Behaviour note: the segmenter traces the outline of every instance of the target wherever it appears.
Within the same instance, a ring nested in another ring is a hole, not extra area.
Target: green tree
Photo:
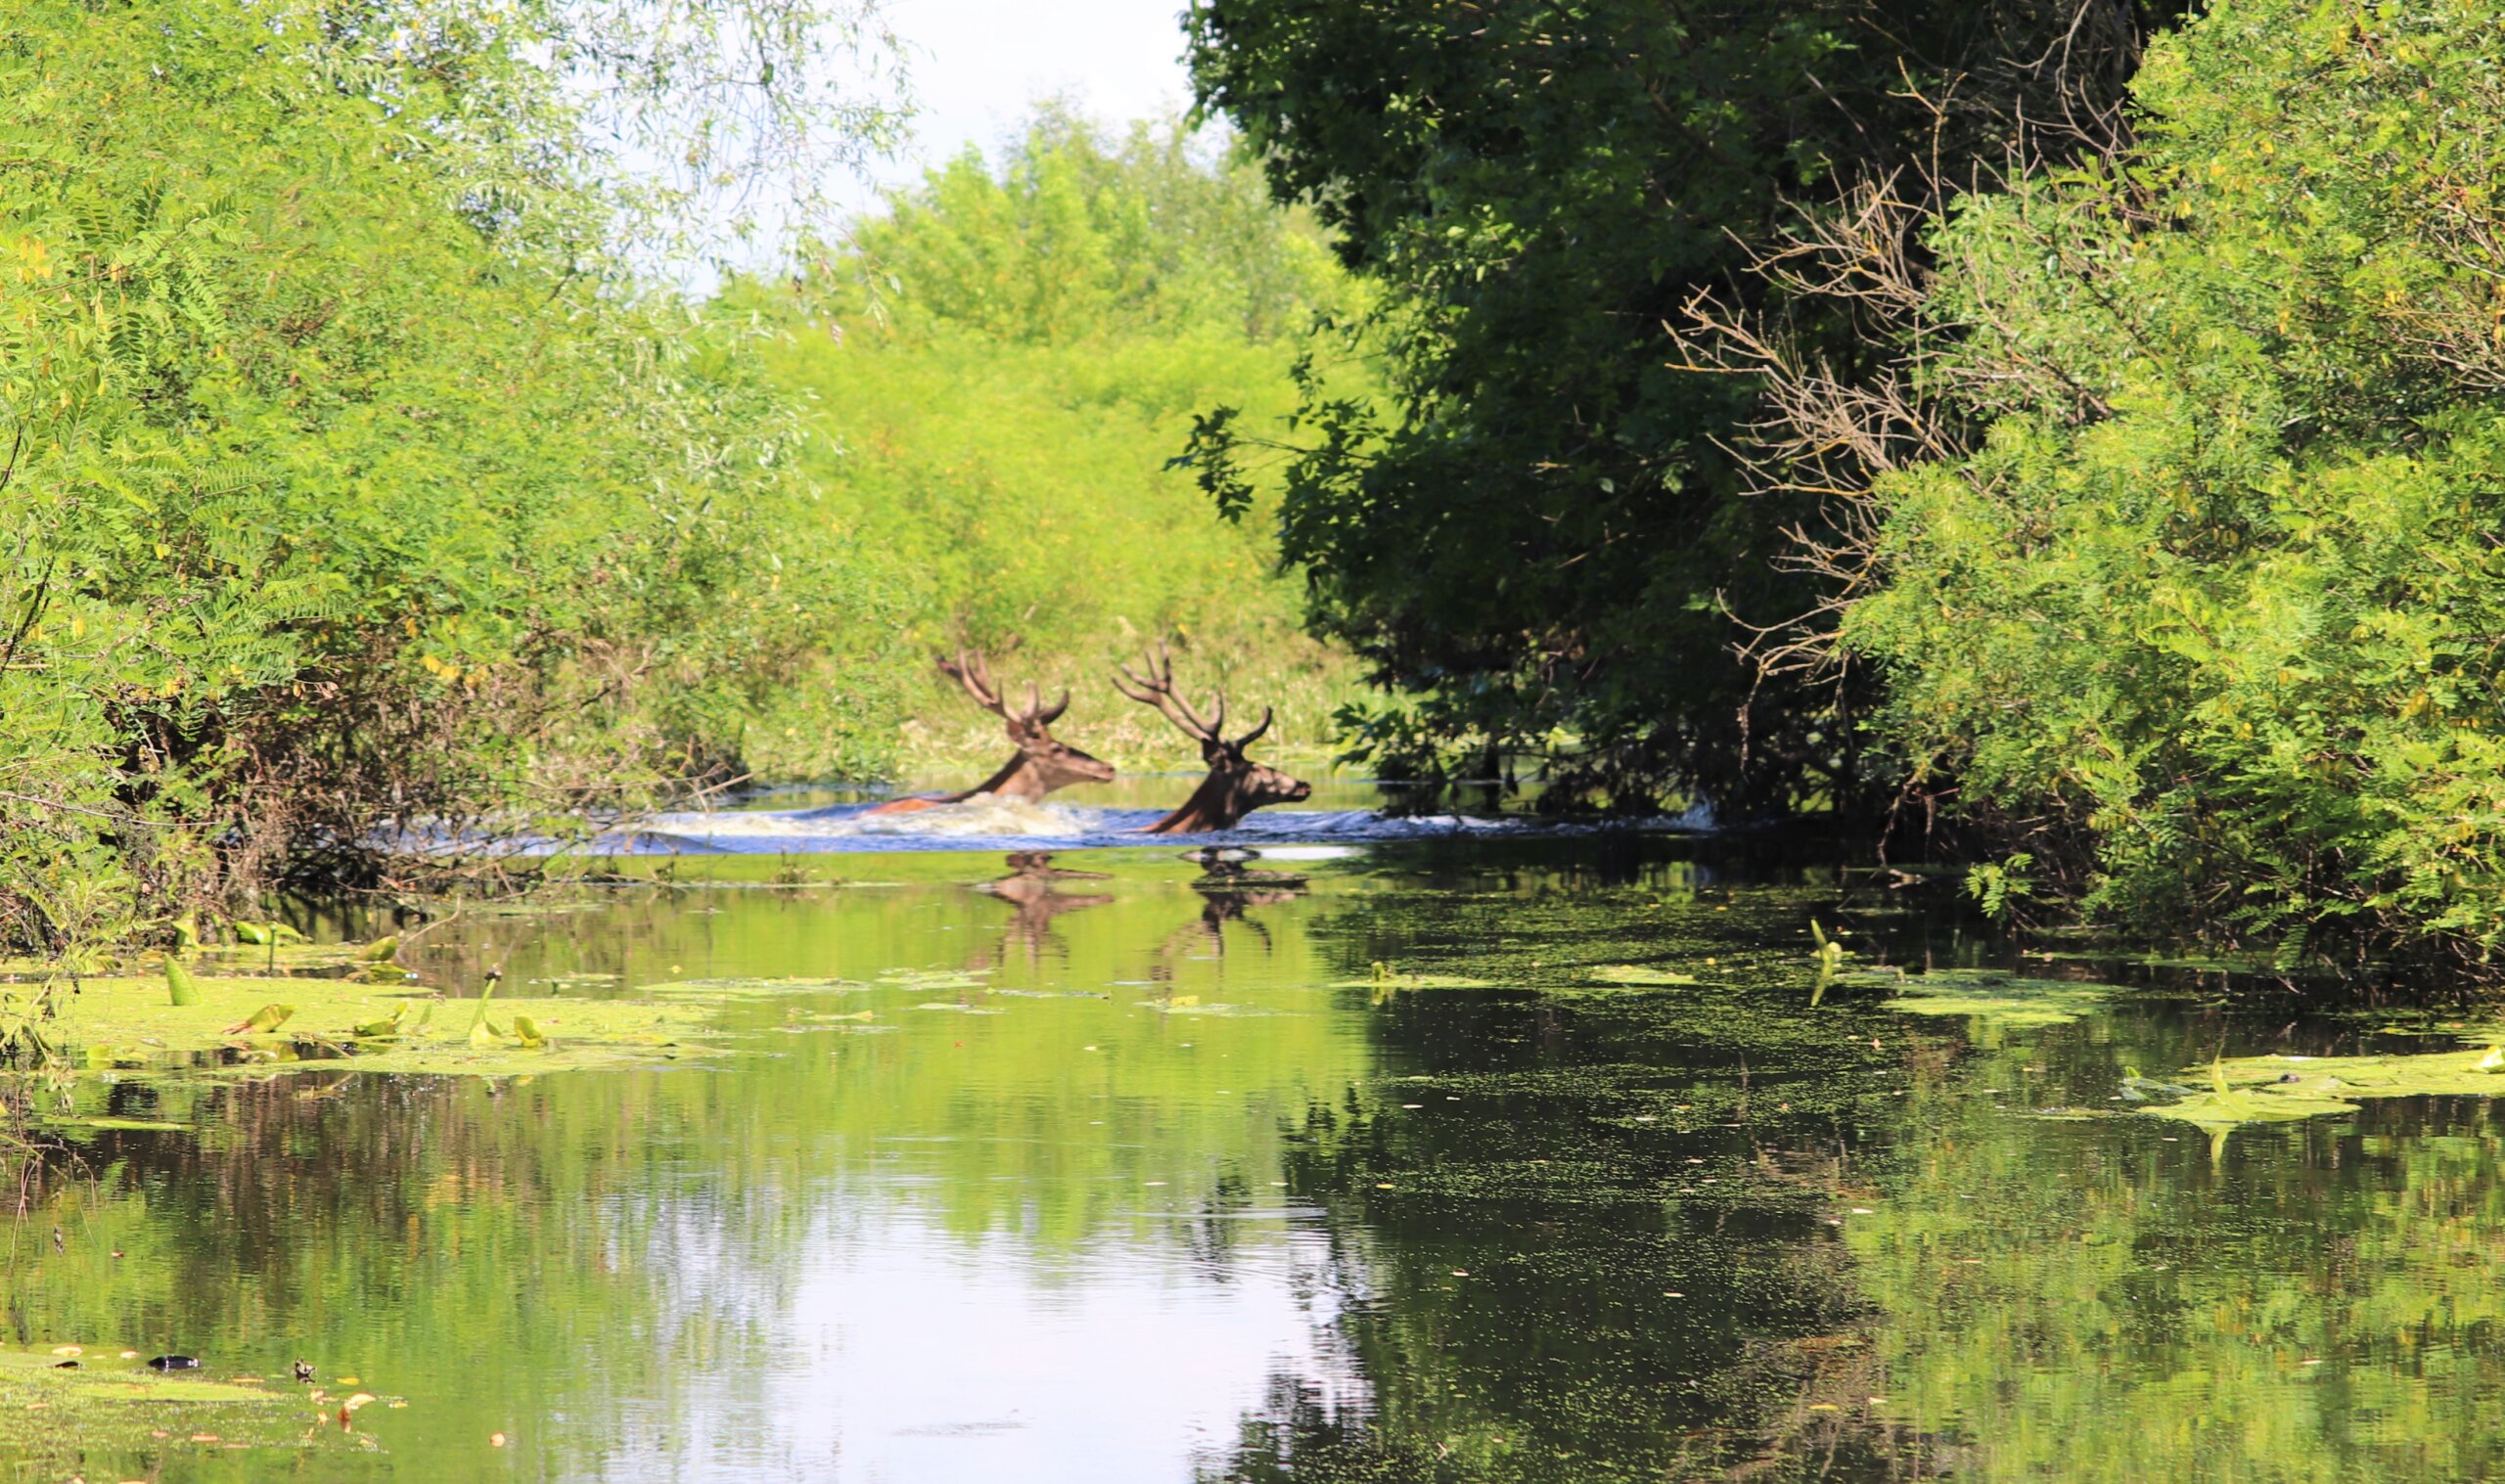
[[[1278,705],[1285,744],[1316,747],[1348,690],[1346,662],[1301,635],[1296,583],[1278,574],[1269,499],[1239,527],[1214,520],[1186,472],[1167,468],[1197,406],[1248,393],[1268,416],[1291,410],[1287,377],[1314,316],[1347,306],[1354,292],[1308,215],[1271,203],[1255,170],[1228,160],[1218,141],[1167,123],[1111,133],[1050,107],[993,162],[967,152],[853,226],[797,295],[751,285],[732,298],[796,331],[769,353],[776,379],[813,401],[820,437],[802,455],[840,520],[893,562],[906,636],[884,666],[920,713],[903,745],[917,770],[955,763],[987,771],[998,758],[998,726],[971,709],[954,687],[931,685],[928,652],[964,643],[1004,652],[1003,677],[1070,686],[1082,698],[1064,730],[1123,764],[1191,765],[1198,752],[1153,713],[1114,700],[1104,682],[1111,661],[1162,635],[1182,642],[1191,685],[1233,684],[1239,703]],[[783,775],[826,776],[814,712],[804,697],[752,735],[752,760]]]
[[[2145,922],[2205,924],[2295,954],[2333,936],[2395,936],[2482,955],[2505,931],[2498,859],[2505,780],[2496,635],[2505,632],[2498,495],[2505,460],[2505,352],[2494,184],[2505,165],[2505,93],[2493,67],[2505,10],[2473,0],[2409,11],[2265,1],[2218,8],[2154,50],[2134,91],[2139,142],[2120,157],[2036,173],[1963,204],[1936,234],[1940,273],[1926,309],[1928,395],[1980,428],[1971,456],[1925,463],[1881,481],[1871,573],[1882,586],[1847,616],[1845,642],[1886,665],[1894,691],[1888,723],[1932,772],[1954,771],[1978,809],[2020,821],[2096,907]]]
[[[356,855],[381,832],[460,827],[544,801],[615,803],[735,758],[741,719],[809,652],[837,643],[875,599],[875,576],[812,531],[824,518],[792,455],[802,430],[736,337],[637,278],[626,258],[651,199],[582,171],[565,146],[582,124],[547,53],[606,13],[554,5],[511,9],[34,0],[0,22],[0,937],[72,953],[157,915]]]
[[[1348,265],[1383,289],[1361,337],[1385,356],[1382,395],[1318,373],[1303,377],[1281,524],[1285,558],[1308,575],[1315,629],[1350,644],[1406,703],[1353,722],[1377,755],[1421,766],[1456,745],[1558,749],[1571,775],[1637,804],[1678,786],[1742,809],[1863,798],[1870,781],[1856,751],[1862,689],[1762,679],[1733,652],[1746,633],[1729,615],[1772,623],[1821,600],[1819,579],[1776,568],[1785,529],[1816,509],[1798,495],[1754,496],[1733,449],[1758,414],[1751,379],[1691,374],[1672,330],[1700,291],[1769,306],[1776,296],[1747,266],[1798,204],[1916,159],[1997,155],[2019,104],[2103,90],[2137,46],[2132,8],[2012,3],[1745,5],[1566,0],[1508,6],[1200,0],[1188,20],[1200,101],[1243,129],[1280,198],[1313,202]],[[1268,456],[1272,431],[1260,419],[1220,411],[1195,445],[1209,488],[1232,509],[1245,469]],[[1850,318],[1806,307],[1799,332],[1847,377],[1871,358]],[[1907,97],[1909,80],[1959,100],[1937,113]]]

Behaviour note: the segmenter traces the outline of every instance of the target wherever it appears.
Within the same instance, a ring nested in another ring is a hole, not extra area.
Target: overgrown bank
[[[627,803],[720,770],[760,698],[817,657],[874,641],[890,587],[868,553],[819,534],[825,518],[794,457],[807,430],[758,375],[736,328],[644,286],[628,259],[667,247],[655,231],[700,197],[619,187],[582,148],[581,75],[551,71],[551,55],[613,69],[612,115],[636,99],[633,42],[685,49],[713,35],[735,7],[635,19],[568,5],[82,3],[28,0],[0,23],[0,938],[67,954],[302,871],[329,873],[376,832]],[[702,113],[707,101],[663,93],[644,101]]]
[[[1187,471],[1168,467],[1210,399],[1241,399],[1266,419],[1293,409],[1292,375],[1317,317],[1349,312],[1362,292],[1335,263],[1311,213],[1273,205],[1252,167],[1230,158],[1216,134],[1143,123],[1117,134],[1050,105],[993,160],[968,150],[860,220],[797,289],[747,287],[730,296],[782,332],[762,352],[775,383],[805,399],[817,433],[800,457],[840,527],[889,561],[901,634],[887,667],[905,719],[882,763],[916,780],[949,768],[980,777],[998,762],[999,727],[933,674],[929,654],[966,645],[991,653],[1004,680],[1074,692],[1066,731],[1121,767],[1197,767],[1197,753],[1154,713],[1119,699],[1107,676],[1153,639],[1173,639],[1189,689],[1230,688],[1240,707],[1278,707],[1277,745],[1316,761],[1332,750],[1334,714],[1357,690],[1346,656],[1304,633],[1301,577],[1279,569],[1272,490],[1240,525],[1214,520]],[[824,750],[829,707],[812,688],[797,689],[748,735],[747,762],[781,779],[839,776],[850,759]]]
[[[1375,396],[1307,383],[1286,499],[1287,551],[1312,568],[1318,619],[1401,697],[1364,734],[1380,756],[1416,764],[1572,736],[1586,776],[1626,801],[1685,790],[1747,813],[1831,806],[1916,827],[1954,824],[1991,907],[2026,915],[2075,905],[2143,932],[2196,932],[2297,959],[2398,950],[2482,966],[2505,930],[2498,473],[2505,105],[2494,67],[2505,13],[2476,0],[2424,9],[2222,0],[2175,29],[2176,8],[2087,5],[1428,8],[1204,0],[1191,17],[1200,92],[1260,144],[1277,194],[1319,202],[1350,266],[1374,283],[1393,371]],[[1237,418],[1201,442],[1220,504],[1259,450]]]

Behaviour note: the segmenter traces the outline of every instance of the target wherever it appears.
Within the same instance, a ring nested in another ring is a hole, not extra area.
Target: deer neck
[[[1016,755],[981,784],[952,796],[949,801],[957,802],[981,794],[1031,801],[1041,798],[1051,791],[1051,787],[1033,758],[1022,752]]]
[[[1232,828],[1250,809],[1240,794],[1241,775],[1230,771],[1212,770],[1183,805],[1156,824],[1148,826],[1145,832],[1164,834],[1220,831]]]

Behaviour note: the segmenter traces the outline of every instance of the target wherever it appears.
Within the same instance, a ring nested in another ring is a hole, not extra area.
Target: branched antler
[[[1071,694],[1066,689],[1051,708],[1041,706],[1039,690],[1031,681],[1027,683],[1027,698],[1024,709],[1013,711],[1006,705],[990,676],[987,662],[980,653],[960,649],[954,660],[942,656],[936,661],[940,671],[960,683],[976,702],[1017,728],[1047,728],[1068,709]]]
[[[1116,690],[1133,701],[1154,706],[1179,729],[1203,743],[1219,743],[1225,716],[1223,694],[1212,693],[1213,720],[1204,721],[1174,690],[1170,650],[1161,640],[1153,651],[1143,651],[1142,661],[1145,676],[1125,663],[1117,664],[1118,676],[1114,682]]]
[[[1222,691],[1212,691],[1210,719],[1204,721],[1173,688],[1170,650],[1161,640],[1153,651],[1143,651],[1143,675],[1126,664],[1118,664],[1115,687],[1125,697],[1139,703],[1154,705],[1179,729],[1206,745],[1239,752],[1267,733],[1274,719],[1273,709],[1265,706],[1262,720],[1252,730],[1232,742],[1223,736],[1228,707]]]

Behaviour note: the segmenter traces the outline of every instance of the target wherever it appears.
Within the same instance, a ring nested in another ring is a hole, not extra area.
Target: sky
[[[906,184],[919,179],[924,164],[947,159],[971,141],[989,152],[1010,133],[1035,101],[1063,96],[1103,121],[1115,123],[1179,110],[1190,98],[1181,60],[1183,0],[887,0],[883,12],[910,49],[915,142],[903,157],[875,164],[869,172],[877,185]]]

